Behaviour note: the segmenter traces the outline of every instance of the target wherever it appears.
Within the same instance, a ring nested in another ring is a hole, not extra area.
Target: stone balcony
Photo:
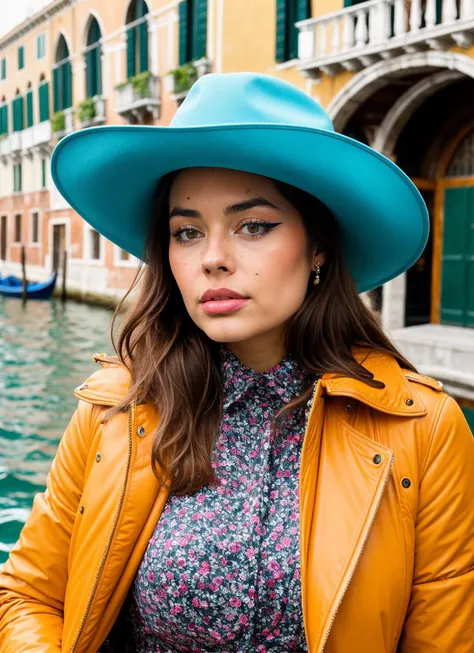
[[[147,114],[151,114],[155,120],[159,120],[160,108],[160,85],[158,77],[150,73],[145,83],[134,83],[134,79],[138,79],[139,75],[116,87],[116,102],[115,111],[131,123],[143,123]]]
[[[22,144],[22,150],[31,155],[34,151],[38,151],[40,153],[49,154],[51,151],[52,129],[50,121],[48,120],[36,124],[26,129],[21,132]]]
[[[78,113],[78,117],[81,128],[103,125],[106,121],[105,97],[97,95],[87,101],[92,103],[92,110],[81,119],[80,111]]]
[[[357,72],[383,59],[388,59],[407,53],[430,50],[445,50],[455,46],[465,48],[474,43],[474,0],[403,0],[370,0],[351,7],[297,23],[299,34],[298,52],[299,56],[299,69],[307,76],[317,78],[322,74],[335,75],[344,70]]]

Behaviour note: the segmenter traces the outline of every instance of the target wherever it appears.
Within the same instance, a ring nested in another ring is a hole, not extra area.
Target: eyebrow
[[[262,206],[272,208],[280,211],[282,210],[264,197],[254,197],[238,203],[227,206],[224,211],[224,215],[228,216]],[[169,218],[177,216],[192,218],[202,218],[202,214],[197,210],[175,206],[170,213]]]

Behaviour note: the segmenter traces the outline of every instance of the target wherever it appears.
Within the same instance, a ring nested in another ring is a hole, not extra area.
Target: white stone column
[[[158,47],[159,49],[158,40],[158,25],[154,22],[149,22],[149,47],[150,65],[150,69],[153,74],[157,76],[159,75],[159,54]]]
[[[406,275],[405,273],[386,283],[383,287],[382,310],[382,321],[383,327],[390,331],[405,327],[405,313],[406,291]]]

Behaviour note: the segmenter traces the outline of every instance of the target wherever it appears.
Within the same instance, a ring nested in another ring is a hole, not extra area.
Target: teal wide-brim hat
[[[420,257],[428,238],[429,218],[423,199],[411,180],[392,162],[374,150],[348,137],[335,133],[329,116],[315,100],[292,85],[267,75],[248,73],[206,74],[194,84],[169,126],[108,126],[85,129],[72,133],[59,142],[52,156],[52,177],[59,191],[76,212],[109,240],[139,258],[145,259],[145,244],[158,180],[168,172],[189,167],[220,167],[258,174],[293,185],[317,197],[332,211],[340,226],[344,257],[360,292],[377,287],[405,271]]]

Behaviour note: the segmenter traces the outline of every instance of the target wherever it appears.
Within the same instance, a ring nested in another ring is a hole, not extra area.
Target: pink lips
[[[239,309],[249,301],[249,298],[243,296],[236,292],[226,288],[220,288],[218,289],[212,289],[208,290],[202,295],[200,300],[204,311],[210,315],[228,313],[233,312]]]

